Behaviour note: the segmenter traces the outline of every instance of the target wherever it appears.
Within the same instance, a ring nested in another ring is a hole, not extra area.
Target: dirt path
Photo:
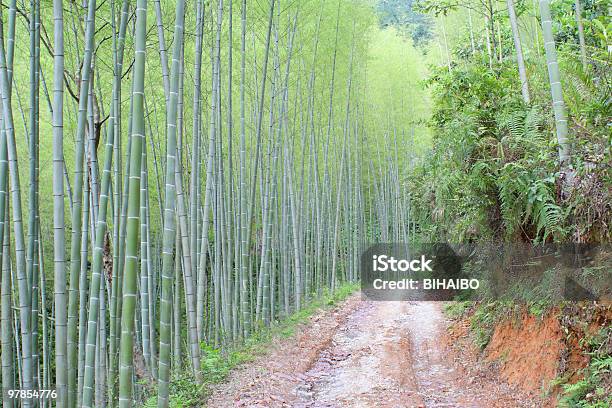
[[[470,374],[474,370],[466,370],[454,361],[444,341],[447,322],[438,302],[362,302],[354,296],[340,307],[314,317],[296,339],[277,342],[272,352],[250,365],[234,373],[226,384],[219,385],[208,402],[208,407],[295,407],[312,408],[379,407],[383,408],[408,407],[527,407],[534,403],[525,403],[517,392],[491,378]]]

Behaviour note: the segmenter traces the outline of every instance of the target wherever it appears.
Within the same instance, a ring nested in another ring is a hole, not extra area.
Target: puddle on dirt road
[[[506,395],[499,395],[497,384],[483,384],[480,380],[473,383],[456,370],[446,354],[442,339],[447,323],[441,310],[441,304],[433,302],[369,302],[365,301],[349,318],[346,323],[333,337],[330,347],[323,351],[318,359],[295,390],[299,402],[293,406],[313,408],[377,407],[384,408],[407,407],[516,407],[523,406]]]

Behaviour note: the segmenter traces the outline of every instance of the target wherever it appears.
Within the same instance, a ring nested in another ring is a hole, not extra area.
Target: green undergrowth
[[[546,65],[536,60],[528,62],[534,71],[529,73],[533,100],[527,105],[522,100],[515,62],[510,60],[492,69],[471,57],[461,62],[450,72],[444,67],[432,70],[430,78],[425,82],[431,92],[432,112],[428,124],[432,133],[432,150],[422,157],[411,170],[406,183],[411,195],[411,214],[418,230],[425,240],[457,242],[494,241],[543,243],[558,242],[609,242],[612,213],[610,209],[610,142],[609,121],[602,119],[611,115],[609,93],[612,77],[606,74],[607,66],[595,66],[585,72],[573,54],[560,52],[568,98],[569,136],[572,146],[571,166],[576,176],[567,183],[559,162]],[[574,95],[573,89],[582,90]]]
[[[447,316],[454,320],[458,319],[464,316],[473,306],[475,302],[465,301],[457,301],[446,304],[444,309]]]
[[[333,295],[327,291],[320,296],[313,299],[299,311],[279,321],[274,322],[270,327],[262,327],[243,343],[234,347],[223,350],[206,344],[202,344],[202,373],[204,382],[201,386],[197,384],[191,372],[187,371],[174,372],[170,386],[170,407],[177,408],[201,407],[210,393],[211,385],[220,383],[226,380],[231,371],[240,365],[251,361],[267,352],[275,339],[289,338],[295,335],[300,325],[306,323],[310,317],[317,312],[331,307],[346,299],[360,287],[355,283],[348,283],[338,287]],[[142,407],[157,407],[157,397],[153,395],[146,400]],[[151,390],[151,394],[157,394],[155,390]]]
[[[579,372],[581,379],[575,382],[569,382],[569,373],[560,376],[552,382],[551,387],[557,386],[561,387],[561,391],[558,406],[562,408],[608,408],[612,405],[612,329],[609,325],[601,328],[593,334],[587,334],[580,341],[580,345],[589,358],[589,364]]]

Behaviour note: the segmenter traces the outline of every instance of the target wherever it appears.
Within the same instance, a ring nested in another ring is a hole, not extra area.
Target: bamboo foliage
[[[366,117],[370,104],[367,93],[368,31],[374,28],[371,8],[348,0],[303,2],[271,0],[257,4],[246,1],[123,0],[72,2],[53,0],[51,14],[46,1],[9,2],[0,6],[0,89],[2,109],[0,143],[0,231],[1,262],[0,311],[3,405],[18,406],[5,397],[7,389],[55,389],[56,399],[22,401],[24,406],[95,407],[139,405],[146,402],[166,407],[173,403],[173,380],[186,376],[199,390],[206,379],[209,353],[226,352],[308,305],[316,297],[337,291],[341,284],[357,281],[360,250],[369,237],[405,237],[406,200],[399,199],[399,159],[389,168],[373,163],[374,177],[361,162],[365,144],[384,136],[369,134],[365,121],[385,123],[385,115]],[[375,199],[373,190],[396,199],[393,204]],[[30,45],[27,53],[15,46],[16,41]],[[26,189],[20,188],[24,176],[28,182]]]
[[[580,0],[575,0],[575,17],[578,28],[578,34],[582,65],[585,72],[588,67],[586,46],[584,32],[584,26],[582,16],[582,8]]]
[[[160,319],[159,371],[158,376],[159,385],[158,398],[158,408],[168,407],[169,400],[171,323],[173,282],[176,278],[174,274],[174,262],[173,255],[176,236],[175,221],[175,200],[176,190],[175,183],[176,149],[176,122],[178,99],[178,85],[179,81],[178,72],[180,63],[181,47],[185,18],[184,1],[178,0],[176,10],[174,47],[173,51],[168,103],[167,128],[167,142],[165,200],[163,231],[162,255],[163,261],[162,265]]]
[[[528,105],[530,102],[530,97],[529,88],[525,65],[519,30],[517,20],[514,4],[513,0],[507,0],[508,11],[510,23],[512,31],[516,54],[518,70],[521,83],[521,90],[524,102]]]
[[[568,137],[568,125],[567,114],[563,97],[560,73],[552,27],[552,19],[550,11],[550,4],[549,0],[540,0],[540,5],[541,21],[544,43],[545,52],[552,98],[552,102],[555,119],[556,131],[557,139],[559,147],[559,161],[562,169],[568,164],[570,159],[570,151]]]
[[[67,309],[65,257],[65,220],[63,170],[64,166],[63,153],[63,121],[64,99],[64,33],[63,2],[59,0],[54,0],[53,4],[54,18],[54,45],[55,43],[53,93],[54,97],[53,122],[54,127],[53,142],[53,158],[54,234],[54,298],[56,314],[55,328],[56,346],[55,356],[56,362],[56,384],[58,395],[58,404],[68,405],[67,384]]]
[[[69,383],[68,392],[69,398],[74,399],[77,393],[76,382],[77,363],[74,352],[77,348],[77,318],[79,278],[82,260],[80,251],[82,220],[84,216],[81,212],[83,205],[84,151],[89,91],[89,81],[91,77],[91,67],[93,56],[95,21],[95,14],[96,0],[91,0],[88,5],[88,11],[86,25],[86,36],[79,94],[77,137],[75,153],[75,163],[72,220],[72,233],[70,259],[69,303],[68,308],[68,348],[73,353],[68,359],[68,369]],[[97,319],[98,293],[92,291],[90,298],[90,308],[87,335],[86,360],[85,371],[94,369],[93,357],[95,350],[95,342],[97,331]],[[92,395],[93,389],[84,385],[84,395]],[[89,399],[84,397],[83,402],[86,407]],[[74,401],[68,401],[72,407]],[[85,300],[81,298],[82,305]]]
[[[132,407],[133,348],[134,342],[134,323],[137,293],[137,275],[139,240],[140,216],[140,192],[142,157],[143,147],[145,143],[144,94],[145,59],[146,51],[146,22],[147,0],[138,0],[136,8],[136,25],[132,123],[132,145],[130,161],[129,194],[126,251],[126,264],[123,279],[123,304],[121,320],[120,359],[119,376],[119,407]]]
[[[31,315],[31,292],[25,268],[25,255],[20,184],[12,107],[11,94],[12,87],[10,83],[9,69],[11,56],[6,54],[4,46],[4,28],[0,26],[1,35],[0,42],[0,87],[2,95],[3,125],[2,143],[7,146],[8,171],[10,175],[13,216],[14,234],[19,306],[21,347],[21,384],[26,389],[32,388],[32,338],[30,329]],[[31,399],[24,399],[23,405],[27,407],[32,403]],[[14,34],[9,28],[9,39],[14,38]],[[14,14],[8,17],[14,19]],[[12,24],[9,19],[9,27]],[[6,178],[4,183],[8,184]]]

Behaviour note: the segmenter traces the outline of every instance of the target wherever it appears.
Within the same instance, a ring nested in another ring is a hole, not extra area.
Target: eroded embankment
[[[525,308],[505,309],[498,305],[495,312],[485,310],[491,305],[475,305],[451,325],[449,331],[449,338],[455,345],[454,350],[461,349],[461,355],[469,354],[483,362],[482,366],[498,373],[503,380],[534,398],[542,398],[542,407],[556,407],[565,394],[564,387],[584,380],[589,374],[589,366],[593,346],[592,342],[603,328],[610,327],[612,320],[612,305],[578,304],[566,305],[563,309],[555,308],[535,315]],[[604,393],[612,392],[609,384],[604,384]],[[488,313],[496,317],[485,319],[481,318]],[[476,344],[483,346],[482,351]],[[606,347],[604,344],[595,347]]]

